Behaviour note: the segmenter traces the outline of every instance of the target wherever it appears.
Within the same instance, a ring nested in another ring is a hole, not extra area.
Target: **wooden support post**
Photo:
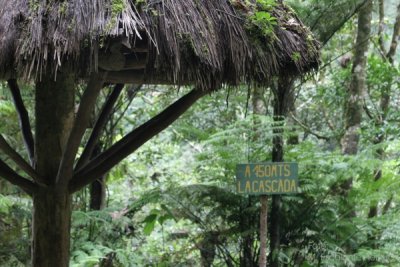
[[[260,246],[259,263],[259,267],[263,267],[267,266],[267,251],[268,225],[268,196],[264,195],[260,197],[261,206],[260,211]]]

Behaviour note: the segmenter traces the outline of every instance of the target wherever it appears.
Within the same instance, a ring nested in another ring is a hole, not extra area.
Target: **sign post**
[[[252,195],[261,195],[260,233],[260,251],[262,249],[259,260],[259,267],[266,267],[266,255],[267,223],[267,213],[268,195],[287,194],[293,194],[298,192],[298,164],[291,162],[266,162],[264,163],[258,163],[238,164],[236,167],[236,189],[239,194]]]

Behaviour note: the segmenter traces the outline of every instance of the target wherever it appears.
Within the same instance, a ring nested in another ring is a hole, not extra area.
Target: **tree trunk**
[[[363,8],[359,11],[358,25],[357,40],[356,40],[354,60],[352,70],[352,76],[351,83],[348,89],[348,94],[345,112],[345,119],[346,123],[345,128],[346,132],[341,141],[343,154],[349,155],[353,155],[357,154],[358,149],[359,133],[362,116],[362,105],[363,95],[365,91],[366,77],[366,70],[367,56],[371,26],[372,0],[368,0]]]
[[[50,187],[47,189],[42,189],[33,196],[33,226],[32,257],[32,265],[35,267],[61,267],[68,266],[69,262],[70,234],[71,208],[71,197],[68,193],[67,188],[59,188]]]
[[[348,89],[347,103],[345,109],[345,133],[341,141],[342,149],[342,153],[345,155],[356,155],[358,151],[359,134],[362,117],[362,102],[366,84],[366,72],[367,54],[369,45],[369,41],[371,29],[372,0],[368,0],[359,12],[357,36],[355,47],[354,62],[353,61],[351,83]],[[349,177],[341,186],[344,198],[347,197],[348,193],[352,187],[353,178]],[[344,211],[348,217],[355,217],[355,211],[353,205],[349,204]]]
[[[283,127],[285,118],[288,113],[289,105],[293,103],[291,94],[293,89],[292,87],[294,80],[289,77],[280,77],[277,86],[273,89],[274,93],[274,114],[275,127]],[[281,217],[282,201],[280,195],[274,195],[272,198],[271,212],[270,217],[270,249],[269,262],[271,267],[275,267],[279,266],[279,260],[278,258],[280,246],[281,228]],[[278,128],[273,130],[274,134],[273,140],[272,157],[272,162],[283,162],[284,158],[283,157],[284,152],[283,147],[283,130]]]
[[[68,191],[68,181],[72,177],[64,177],[67,175],[72,175],[72,170],[56,183],[56,179],[59,167],[66,143],[74,121],[74,77],[68,73],[69,68],[65,68],[63,72],[57,72],[57,82],[53,74],[48,75],[44,74],[36,86],[36,102],[35,153],[36,171],[41,178],[47,185],[47,187],[40,187],[33,195],[32,263],[33,267],[64,267],[69,265],[70,226],[71,216],[71,197]]]
[[[385,22],[384,21],[385,17],[384,6],[384,0],[379,0],[379,30],[378,34],[379,38],[379,43],[382,54],[382,60],[388,60],[393,67],[394,65],[394,60],[393,58],[397,49],[397,40],[400,33],[400,3],[397,8],[397,13],[393,31],[392,40],[389,51],[386,51],[384,41],[383,34]],[[394,78],[390,78],[381,90],[380,94],[380,101],[379,105],[380,107],[379,114],[375,115],[375,117],[370,116],[371,120],[375,120],[376,129],[383,129],[390,109],[391,94]],[[376,152],[376,158],[380,160],[384,160],[385,148],[381,147],[380,146],[385,142],[387,138],[385,130],[380,130],[375,136],[374,140],[371,142],[379,147]],[[369,212],[368,217],[371,218],[378,216],[378,201],[374,199],[371,203]],[[374,182],[379,181],[382,177],[382,167],[374,171]],[[386,205],[383,207],[388,207],[391,205],[387,206]],[[391,196],[388,198],[391,199]]]
[[[105,207],[106,199],[106,175],[100,177],[99,178],[99,179],[90,184],[90,210],[100,210],[104,208]],[[97,144],[92,154],[91,158],[94,158],[100,154],[102,149],[100,144]]]
[[[295,95],[293,91],[288,98],[287,103],[288,101],[288,112],[287,123],[290,128],[289,136],[287,140],[287,144],[290,145],[297,145],[301,142],[300,141],[299,135],[296,126],[296,121],[293,119],[297,117],[297,115],[295,103]]]
[[[213,264],[216,254],[216,246],[218,243],[218,233],[214,232],[207,232],[204,237],[202,241],[199,242],[199,247],[201,259],[201,263],[200,266],[203,267],[211,267]]]
[[[258,263],[259,267],[263,267],[267,266],[267,248],[268,230],[267,223],[268,201],[268,196],[262,195],[260,198],[261,207],[260,208],[260,229],[259,227],[260,249]],[[253,94],[253,113],[260,115],[266,115],[266,110],[265,103],[263,100],[263,91],[261,87],[255,87]],[[254,136],[254,140],[255,142],[259,141],[259,136]]]
[[[106,184],[105,177],[102,177],[90,184],[90,210],[100,210],[104,208],[105,207],[106,193]]]
[[[268,196],[264,195],[260,197],[261,206],[260,211],[260,250],[259,263],[259,267],[263,267],[267,266],[267,247],[268,229],[267,224],[268,226],[268,217],[267,219],[268,213]]]
[[[248,210],[254,205],[254,201],[252,201],[253,197],[252,196],[248,196],[245,201],[247,202],[245,208],[246,211],[241,211],[240,221],[239,225],[242,239],[240,243],[240,252],[241,250],[240,265],[242,267],[251,267],[256,266],[254,259],[254,250],[255,236],[252,230],[250,233],[249,229],[253,229],[251,228],[254,227],[254,217],[249,214]]]

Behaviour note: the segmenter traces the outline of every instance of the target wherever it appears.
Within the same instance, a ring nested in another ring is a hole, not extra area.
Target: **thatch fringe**
[[[125,56],[139,55],[135,52],[135,47],[144,42],[147,47],[147,59],[145,79],[150,80],[159,77],[177,84],[188,81],[204,87],[217,86],[222,83],[235,84],[242,82],[250,82],[265,83],[273,75],[295,75],[308,71],[317,65],[319,56],[318,45],[311,33],[300,21],[289,8],[278,3],[270,13],[278,21],[272,34],[268,36],[249,30],[248,17],[252,15],[257,7],[254,3],[250,6],[241,0],[149,0],[137,5],[131,0],[86,0],[52,1],[47,5],[46,1],[22,0],[0,0],[0,78],[11,71],[17,76],[26,78],[37,77],[47,68],[57,70],[66,59],[86,63],[77,65],[81,74],[98,68],[98,54],[109,53],[112,42],[124,40],[125,45],[124,49],[117,48]],[[245,6],[245,10],[237,7],[238,1]]]
[[[3,57],[7,51],[13,51],[14,65],[23,77],[29,77],[32,73],[39,74],[50,61],[56,69],[60,66],[65,57],[77,59],[85,47],[95,50],[100,38],[108,36],[117,36],[122,34],[118,25],[123,24],[123,34],[139,36],[139,29],[145,27],[133,5],[127,3],[121,13],[113,14],[111,2],[102,0],[50,1],[50,4],[46,1],[28,0],[17,1],[1,0],[0,19],[1,24],[0,29],[1,36],[5,35],[7,43],[0,43],[0,68],[5,64]],[[14,43],[15,47],[9,47]]]

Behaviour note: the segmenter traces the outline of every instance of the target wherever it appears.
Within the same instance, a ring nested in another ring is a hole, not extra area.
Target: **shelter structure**
[[[245,83],[267,86],[273,77],[292,77],[301,75],[316,68],[318,64],[319,52],[318,43],[290,8],[280,1],[248,0],[7,0],[0,0],[0,80],[8,83],[15,103],[29,160],[18,154],[7,142],[6,138],[0,134],[0,176],[21,188],[33,198],[32,266],[68,266],[72,194],[97,179],[174,121],[201,97],[225,85],[236,86]],[[188,85],[194,89],[153,118],[137,128],[96,157],[91,157],[117,97],[126,83]],[[99,93],[106,85],[116,85],[87,140],[83,139],[94,106]],[[21,82],[29,83],[35,90],[35,117],[33,130],[18,87]],[[78,85],[87,87],[80,99],[79,110],[75,111],[75,95]],[[3,155],[7,155],[13,163],[6,162]],[[17,166],[21,171],[14,170],[9,166]],[[83,152],[78,154],[79,147],[84,147]]]
[[[223,83],[236,85],[242,82],[266,83],[272,76],[304,73],[317,65],[318,59],[318,45],[311,33],[301,22],[290,8],[278,2],[274,4],[257,4],[264,1],[225,0],[151,0],[139,1],[117,0],[96,0],[48,1],[28,0],[8,1],[2,0],[0,12],[0,74],[1,79],[18,78],[28,78],[40,79],[41,75],[50,68],[57,71],[65,61],[72,61],[81,78],[87,78],[90,73],[98,70],[109,72],[106,81],[114,83],[141,83],[196,84],[203,88],[216,87]]]

